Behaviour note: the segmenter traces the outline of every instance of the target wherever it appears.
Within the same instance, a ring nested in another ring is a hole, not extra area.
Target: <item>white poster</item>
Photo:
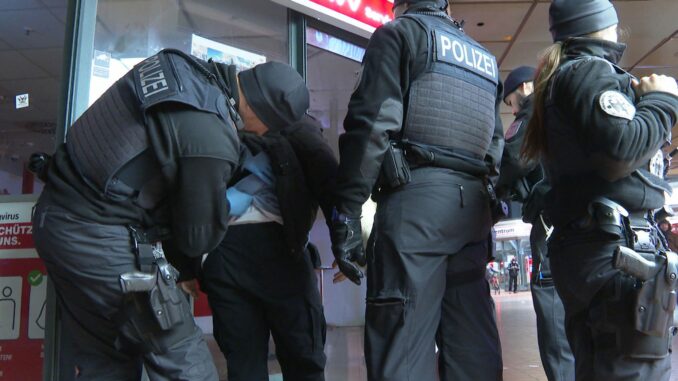
[[[29,284],[31,284],[30,290],[29,301],[28,332],[29,339],[44,339],[45,334],[46,292],[47,276],[42,276],[42,274],[35,274],[29,273]]]
[[[22,294],[22,278],[17,276],[12,276],[8,277],[0,277],[0,340],[15,340],[19,338],[20,326],[20,318]]]
[[[262,63],[266,62],[266,57],[262,55],[257,54],[221,43],[193,34],[192,37],[191,54],[206,61],[212,59],[217,62],[236,65],[238,71],[245,70]]]

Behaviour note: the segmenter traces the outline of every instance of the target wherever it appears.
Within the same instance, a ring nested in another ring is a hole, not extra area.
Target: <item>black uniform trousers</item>
[[[565,310],[551,278],[540,279],[540,265],[545,269],[550,268],[547,255],[546,232],[543,224],[539,219],[531,226],[530,241],[533,264],[531,284],[531,291],[537,324],[537,335],[539,351],[543,367],[549,381],[574,381],[575,377],[574,358],[567,339],[565,329]]]
[[[635,294],[634,290],[635,280],[612,267],[612,259],[615,248],[620,245],[625,245],[625,241],[605,233],[556,228],[548,244],[554,282],[565,308],[565,325],[567,336],[575,358],[576,381],[635,381],[640,380],[669,381],[671,361],[668,354],[662,358],[652,358],[640,350],[643,346],[652,346],[667,349],[669,345],[668,332],[665,338],[644,335],[634,329],[633,316]]]
[[[310,258],[306,255],[299,259],[293,259],[285,247],[282,225],[275,223],[261,223],[230,226],[225,238],[217,248],[209,254],[204,263],[202,287],[207,293],[214,320],[214,336],[227,361],[228,381],[265,381],[269,379],[267,366],[269,336],[273,337],[284,380],[289,381],[323,381],[326,358],[324,352],[325,332],[325,321],[315,273]]]
[[[55,205],[45,201],[43,197],[36,206],[33,219],[33,232],[36,248],[47,269],[49,278],[54,284],[63,313],[64,330],[74,345],[74,362],[78,372],[77,380],[107,381],[139,381],[143,364],[151,380],[217,381],[218,377],[213,361],[200,330],[189,313],[180,325],[164,332],[160,329],[149,306],[148,293],[123,294],[120,287],[119,276],[124,273],[138,270],[135,256],[132,251],[129,232],[126,227],[118,225],[102,225],[81,219]],[[184,296],[185,307],[188,312],[188,298]],[[156,351],[148,346],[156,343],[155,348],[164,347]],[[73,369],[73,379],[77,370]]]
[[[486,381],[501,380],[503,371],[499,338],[494,315],[494,306],[484,274],[488,258],[488,243],[490,220],[487,198],[482,181],[473,177],[438,168],[423,168],[412,171],[412,182],[388,194],[379,196],[377,211],[368,250],[365,352],[369,381],[437,381],[435,343],[439,349],[438,372],[441,380],[482,380]]]
[[[512,276],[510,275],[509,277],[508,292],[517,292],[517,274],[516,276]]]

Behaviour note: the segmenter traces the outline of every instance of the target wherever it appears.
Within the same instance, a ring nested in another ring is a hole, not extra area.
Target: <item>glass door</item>
[[[307,84],[311,96],[309,113],[320,122],[323,128],[323,134],[339,158],[338,138],[344,131],[343,123],[348,109],[348,104],[358,76],[367,41],[327,26],[310,23],[306,28],[306,58]],[[331,246],[323,217],[320,215],[311,233],[311,240],[320,248],[323,268],[321,272],[322,293],[327,323],[334,326],[355,326],[364,324],[364,308],[365,286],[357,287],[349,281],[338,284],[332,284],[332,274],[337,271],[330,268],[333,258],[330,250]]]

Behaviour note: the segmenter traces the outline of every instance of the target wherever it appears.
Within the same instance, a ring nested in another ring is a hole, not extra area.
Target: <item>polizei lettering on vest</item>
[[[458,38],[451,34],[438,30],[435,31],[436,51],[437,53],[436,60],[462,67],[468,69],[489,79],[496,83],[497,79],[496,61],[494,57],[490,55],[486,52]]]
[[[158,55],[151,57],[138,68],[142,91],[145,98],[169,89],[163,69],[160,63],[160,58]]]

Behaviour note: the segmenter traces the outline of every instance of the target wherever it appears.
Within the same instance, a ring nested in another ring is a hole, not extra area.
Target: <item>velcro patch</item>
[[[518,132],[519,131],[523,124],[523,120],[516,120],[510,125],[505,134],[505,140],[507,140],[513,138]]]
[[[456,35],[436,28],[433,33],[435,48],[434,50],[435,54],[434,58],[436,61],[443,62],[463,68],[481,76],[489,80],[494,84],[498,84],[498,74],[496,58],[483,48],[472,43],[463,35]]]
[[[609,115],[630,120],[635,116],[636,108],[621,92],[609,90],[602,93],[599,99],[599,103],[602,110]]]
[[[154,104],[159,100],[170,96],[176,94],[178,88],[175,77],[165,54],[159,53],[146,59],[133,68],[135,84],[142,104]]]

